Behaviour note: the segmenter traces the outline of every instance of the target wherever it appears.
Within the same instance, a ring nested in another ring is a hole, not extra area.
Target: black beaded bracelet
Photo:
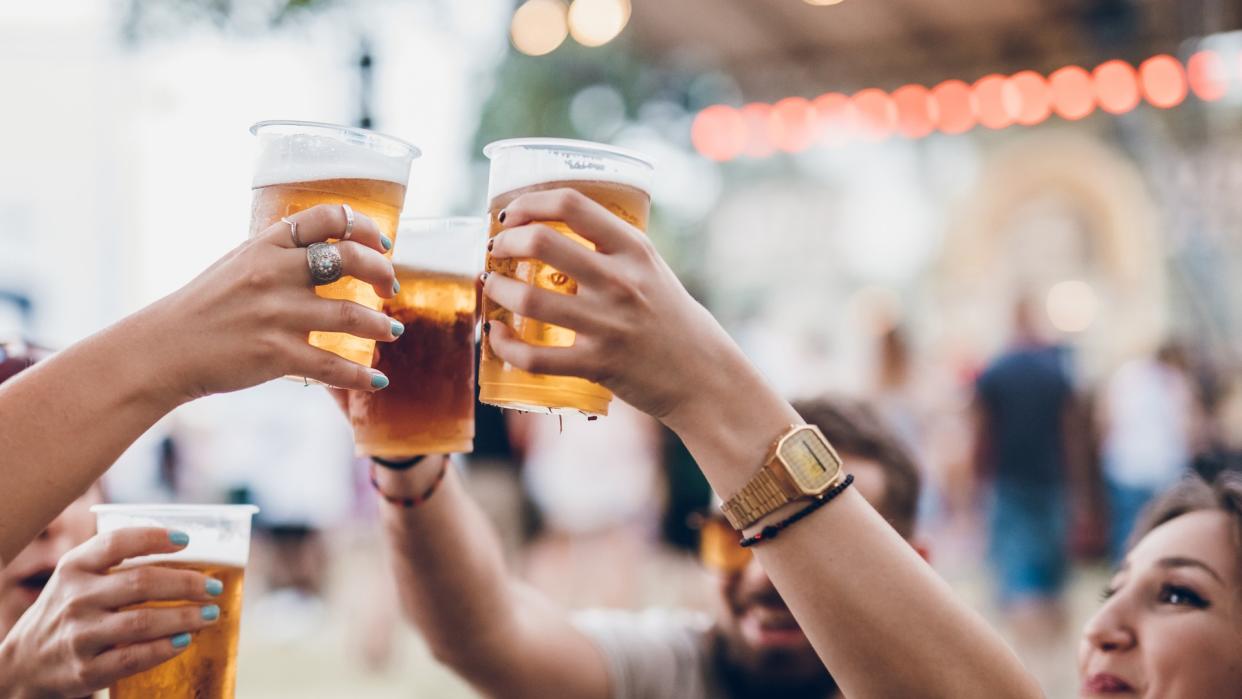
[[[377,465],[386,468],[399,471],[406,470],[415,466],[425,459],[428,455],[418,455],[402,460],[389,460],[374,456],[370,457],[371,461]]]
[[[854,476],[849,473],[844,480],[818,497],[805,508],[795,513],[788,518],[776,524],[767,526],[752,537],[742,537],[739,542],[740,546],[748,548],[764,541],[776,538],[781,531],[807,516],[834,499],[850,486],[854,482]]]

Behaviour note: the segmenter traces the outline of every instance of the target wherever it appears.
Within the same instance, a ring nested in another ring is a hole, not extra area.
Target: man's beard
[[[727,641],[721,633],[717,631],[713,645],[713,663],[722,686],[731,699],[827,699],[837,696],[838,687],[826,668],[820,667],[820,672],[810,676],[806,675],[805,660],[797,653],[780,649],[774,649],[761,652],[747,663],[731,657]]]

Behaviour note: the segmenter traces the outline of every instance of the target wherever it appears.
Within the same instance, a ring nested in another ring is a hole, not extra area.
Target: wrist
[[[185,403],[210,393],[197,379],[193,367],[186,364],[187,359],[195,355],[194,350],[180,347],[175,340],[179,331],[175,319],[167,316],[165,308],[173,304],[169,296],[123,319],[108,331],[108,338],[117,361],[116,374],[122,377],[129,388],[127,397],[132,403],[148,406],[162,415]]]
[[[791,425],[804,422],[796,412],[745,358],[734,345],[733,352],[715,355],[727,359],[714,361],[712,375],[695,385],[697,390],[664,419],[664,423],[686,444],[715,490],[722,498],[728,498],[743,487],[761,468],[772,445]]]

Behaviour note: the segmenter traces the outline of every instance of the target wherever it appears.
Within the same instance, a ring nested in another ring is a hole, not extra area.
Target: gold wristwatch
[[[738,492],[727,500],[720,508],[735,530],[742,531],[770,513],[791,502],[820,495],[835,485],[842,476],[842,462],[835,450],[816,426],[794,424],[775,442],[758,474]]]

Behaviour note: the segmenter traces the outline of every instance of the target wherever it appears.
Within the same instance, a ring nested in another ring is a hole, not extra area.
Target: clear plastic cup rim
[[[257,136],[260,130],[266,127],[281,126],[288,126],[320,129],[348,134],[370,145],[385,144],[397,147],[406,151],[411,159],[417,159],[422,155],[421,150],[416,146],[402,139],[386,134],[358,127],[352,127],[333,123],[298,120],[264,120],[254,123],[249,129],[250,133]]]
[[[654,170],[654,164],[652,160],[638,151],[596,142],[575,139],[555,138],[525,137],[499,140],[485,145],[482,152],[489,159],[493,159],[496,154],[504,150],[515,148],[544,148],[614,156],[630,160],[646,168]]]
[[[244,514],[253,515],[260,511],[256,505],[239,504],[235,505],[185,504],[113,504],[98,504],[90,507],[91,512],[97,514],[132,514],[141,513],[145,514],[198,515],[217,515],[221,514],[238,515]]]

